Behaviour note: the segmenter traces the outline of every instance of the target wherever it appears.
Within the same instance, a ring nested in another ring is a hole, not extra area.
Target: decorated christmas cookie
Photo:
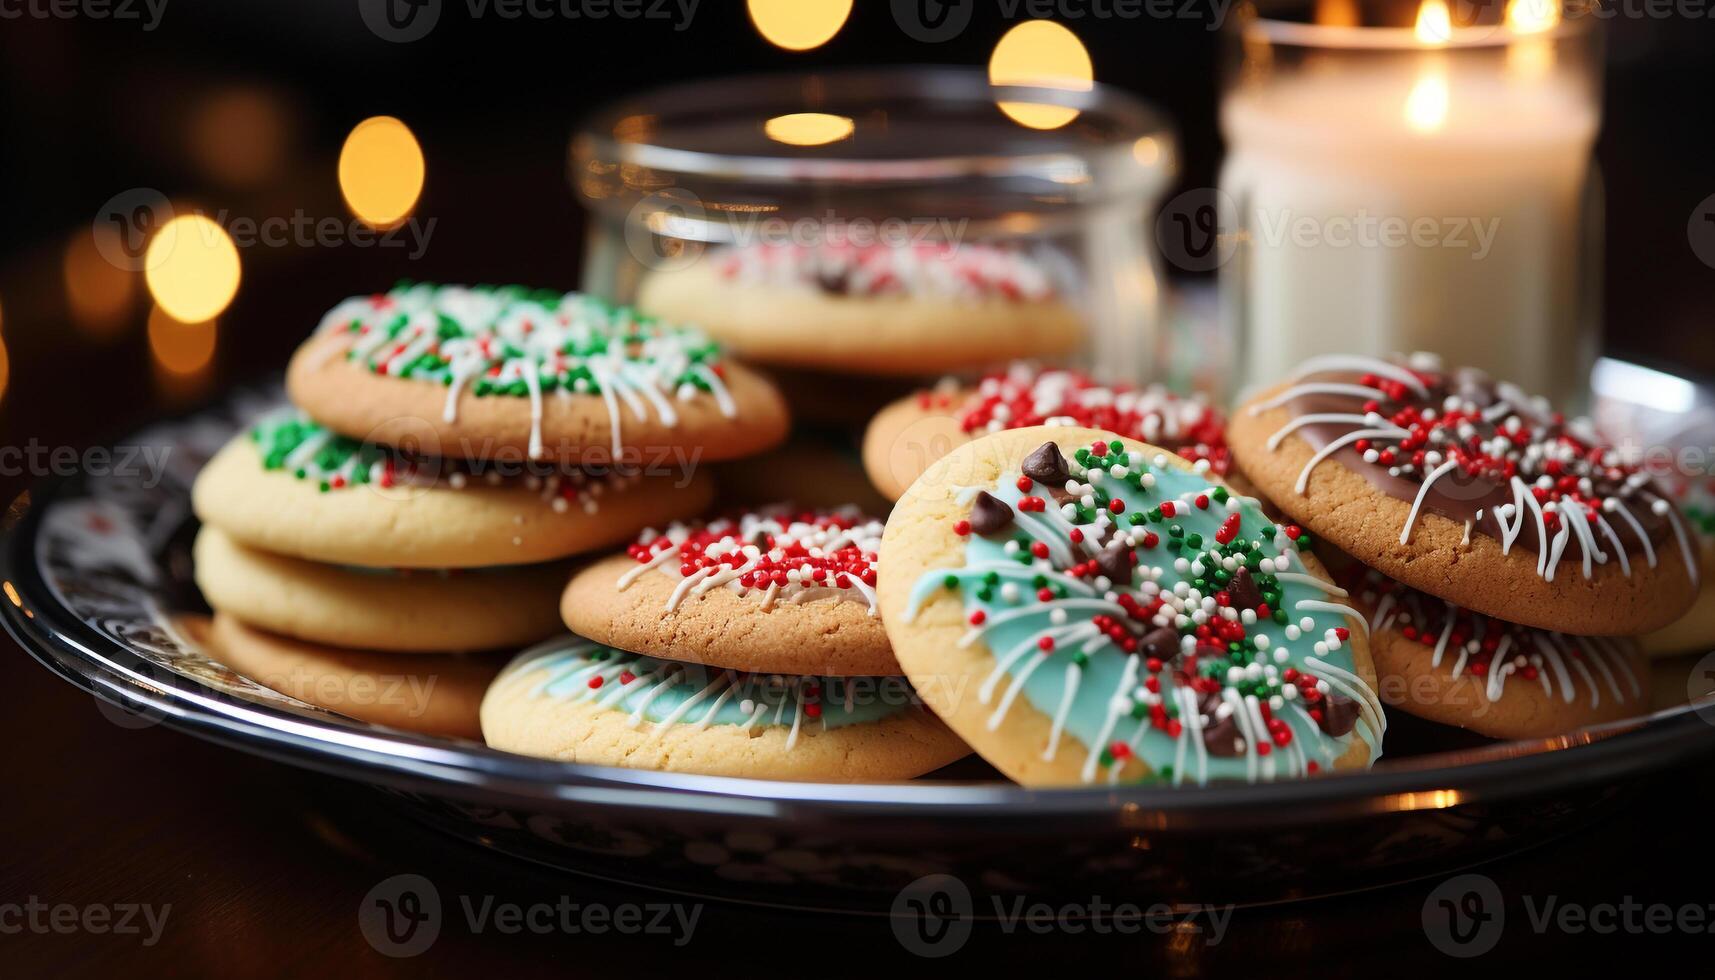
[[[561,601],[565,623],[578,633],[625,650],[740,670],[839,675],[895,674],[899,672],[875,606],[876,565],[883,524],[852,509],[798,512],[775,506],[709,522],[671,525],[663,531],[648,531],[623,553],[595,563],[574,576]]]
[[[567,574],[563,565],[554,564],[461,571],[387,570],[325,564],[273,554],[240,544],[218,528],[206,525],[197,536],[194,552],[196,582],[210,606],[256,627],[299,639],[358,649],[433,653],[515,647],[539,640],[559,629],[554,604]]]
[[[573,762],[679,772],[802,781],[869,782],[909,779],[958,760],[970,750],[916,700],[908,685],[898,677],[828,677],[749,673],[653,659],[567,635],[521,654],[491,687],[482,705],[482,729],[489,746],[505,750]]]
[[[347,436],[381,444],[413,447],[428,455],[482,460],[521,456],[570,464],[696,462],[750,455],[780,442],[788,426],[784,404],[770,383],[724,356],[718,346],[694,330],[671,326],[575,293],[419,284],[345,301],[326,314],[317,333],[298,350],[288,370],[287,384],[292,400],[318,421]]]
[[[1715,487],[1704,481],[1673,487],[1673,496],[1694,533],[1698,545],[1700,590],[1694,604],[1683,616],[1664,628],[1645,635],[1640,639],[1646,652],[1653,656],[1687,653],[1706,653],[1715,649],[1715,528]]]
[[[507,465],[413,457],[337,434],[293,412],[265,419],[218,453],[200,473],[192,493],[198,517],[253,548],[319,561],[391,568],[461,568],[541,562],[619,544],[647,526],[700,513],[712,498],[712,484],[704,472],[664,468],[646,475],[606,467],[592,471],[519,464]]]
[[[967,387],[951,380],[890,405],[872,420],[865,435],[863,450],[865,467],[878,490],[895,501],[929,465],[952,449],[986,433],[1047,424],[1095,428],[1169,449],[1187,459],[1209,461],[1211,473],[1224,479],[1230,475],[1222,414],[1201,400],[1177,395],[1159,386],[1139,388],[1101,386],[1080,374],[1019,363]]]
[[[1415,588],[1506,621],[1584,635],[1631,635],[1665,625],[1683,613],[1696,591],[1698,555],[1687,524],[1653,482],[1600,440],[1584,420],[1567,421],[1544,402],[1472,370],[1444,370],[1434,359],[1420,354],[1406,363],[1347,356],[1320,357],[1305,363],[1289,381],[1259,395],[1236,413],[1229,424],[1229,441],[1238,467],[1286,514],[1361,562]]]
[[[459,655],[406,655],[344,649],[296,640],[255,629],[228,615],[216,614],[208,641],[217,659],[247,677],[298,700],[363,721],[426,734],[473,739],[481,739],[478,711],[482,697],[501,666],[494,658]]]
[[[1337,768],[1367,767],[1378,756],[1384,728],[1361,615],[1347,605],[1309,551],[1310,535],[1270,521],[1254,503],[1211,481],[1208,462],[1194,464],[1147,445],[1096,430],[1060,426],[1000,431],[959,447],[928,468],[891,515],[883,541],[879,599],[896,656],[924,700],[987,760],[1025,785],[1285,779]]]
[[[1647,665],[1635,639],[1574,636],[1512,624],[1485,616],[1401,585],[1373,570],[1358,569],[1350,583],[1356,605],[1371,616],[1370,644],[1383,700],[1389,705],[1439,723],[1454,725],[1496,738],[1543,737],[1647,712]]]
[[[656,272],[644,281],[637,301],[643,310],[670,320],[698,324],[745,357],[772,364],[884,375],[931,375],[1018,357],[1050,356],[1069,352],[1081,342],[1085,330],[1080,315],[1062,298],[1051,275],[1035,260],[1016,250],[981,245],[815,246],[761,244],[713,251],[688,267]]]

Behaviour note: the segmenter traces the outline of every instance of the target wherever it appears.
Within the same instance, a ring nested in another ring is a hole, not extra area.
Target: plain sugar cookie
[[[390,568],[466,568],[537,563],[610,547],[633,538],[642,528],[701,513],[713,495],[712,482],[703,470],[681,471],[669,466],[654,474],[547,470],[539,473],[528,467],[478,466],[459,460],[406,458],[393,451],[336,434],[303,417],[288,412],[265,419],[217,453],[198,475],[191,498],[198,518],[253,548],[322,562]]]
[[[852,509],[804,512],[775,507],[648,532],[622,554],[597,562],[574,575],[561,601],[564,621],[574,632],[619,649],[727,668],[800,674],[871,675],[900,673],[874,605],[877,555],[883,524]]]
[[[1167,784],[1273,780],[1370,765],[1379,753],[1385,728],[1361,614],[1342,602],[1298,527],[1276,525],[1251,501],[1210,480],[1208,469],[1147,445],[1086,428],[1037,427],[993,433],[952,451],[926,470],[892,514],[882,544],[879,601],[895,654],[922,698],[987,761],[1028,787],[1151,781]]]
[[[746,674],[637,656],[570,635],[525,652],[509,665],[486,694],[481,711],[483,733],[491,748],[570,762],[663,771],[781,780],[851,783],[899,781],[930,772],[965,756],[970,750],[918,702],[903,679]]]
[[[290,697],[361,721],[432,735],[481,740],[479,709],[483,696],[502,665],[493,656],[441,655],[409,655],[345,649],[296,640],[255,629],[226,614],[216,614],[208,639],[218,660],[242,675]]]
[[[517,454],[574,465],[645,462],[667,451],[697,462],[746,456],[777,445],[787,434],[785,401],[767,380],[725,357],[718,346],[697,331],[675,327],[580,294],[419,284],[342,302],[326,315],[316,333],[296,353],[286,371],[291,400],[319,422],[350,437],[386,445],[418,447],[423,453],[448,458],[487,459]]]
[[[1283,512],[1354,558],[1409,586],[1505,621],[1583,635],[1633,635],[1666,625],[1686,611],[1695,596],[1698,559],[1686,522],[1650,479],[1600,440],[1586,420],[1565,421],[1545,402],[1471,369],[1444,370],[1432,356],[1418,354],[1406,362],[1337,355],[1308,360],[1288,381],[1258,395],[1235,413],[1229,424],[1228,441],[1240,470]]]
[[[1166,448],[1189,460],[1207,459],[1214,474],[1230,480],[1223,415],[1201,398],[1179,395],[1163,387],[1103,386],[1078,373],[1019,363],[967,385],[952,379],[887,406],[869,424],[863,442],[863,462],[873,484],[888,498],[895,501],[936,460],[958,446],[986,433],[1047,424],[1093,428]]]
[[[1081,314],[1069,304],[1041,262],[1016,250],[983,245],[928,244],[912,246],[807,246],[761,243],[713,251],[691,265],[651,273],[640,287],[638,302],[641,309],[666,319],[698,325],[745,357],[765,364],[873,375],[928,376],[1019,358],[1057,356],[1075,351],[1086,332]]]
[[[557,600],[567,572],[558,564],[465,571],[391,571],[330,565],[272,554],[239,544],[219,529],[206,525],[198,534],[194,548],[195,580],[210,606],[260,628],[294,638],[352,648],[409,653],[434,653],[521,647],[558,631]]]

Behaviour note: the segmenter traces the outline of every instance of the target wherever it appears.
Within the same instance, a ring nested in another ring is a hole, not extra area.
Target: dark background
[[[960,39],[928,46],[905,37],[882,0],[862,0],[830,44],[805,54],[777,50],[756,33],[736,0],[703,0],[687,32],[661,21],[469,20],[461,0],[447,0],[434,33],[416,44],[387,44],[363,27],[355,0],[169,0],[160,23],[27,17],[0,20],[0,319],[10,372],[0,407],[0,443],[86,446],[277,367],[335,298],[385,287],[399,277],[575,286],[584,225],[564,175],[574,121],[601,102],[643,86],[724,73],[920,61],[980,66],[1010,22],[986,1]],[[496,892],[526,902],[572,891],[588,900],[636,897],[523,869],[394,824],[373,812],[366,793],[200,744],[165,730],[126,731],[6,643],[0,644],[0,730],[9,736],[0,775],[0,903],[35,895],[54,902],[174,902],[166,941],[150,952],[113,937],[0,935],[0,974],[109,973],[134,958],[149,973],[514,970],[526,965],[605,976],[676,966],[763,972],[879,968],[869,959],[899,956],[884,923],[738,910],[710,910],[698,943],[680,954],[629,940],[582,941],[449,936],[419,961],[387,962],[363,945],[352,911],[369,885],[400,870],[430,874],[445,892]],[[334,173],[339,146],[355,122],[379,113],[406,120],[424,147],[428,181],[415,213],[438,219],[429,253],[414,262],[393,248],[247,248],[239,294],[222,317],[212,366],[190,378],[166,377],[151,366],[141,283],[118,313],[98,325],[76,322],[66,295],[65,251],[115,193],[148,186],[178,201],[258,219],[300,209],[312,216],[345,217]],[[1686,237],[1691,215],[1715,189],[1715,18],[1613,18],[1599,159],[1607,182],[1606,339],[1610,352],[1715,375],[1715,269],[1698,260]],[[971,952],[1092,971],[1127,964],[1146,975],[1190,975],[1207,968],[1344,975],[1462,970],[1509,973],[1575,954],[1583,975],[1633,937],[1536,937],[1517,929],[1478,967],[1445,961],[1424,940],[1418,917],[1426,885],[1243,916],[1224,950],[1190,953],[1140,941],[1081,957],[1098,939],[1062,936],[1038,941],[979,936]],[[1581,902],[1710,902],[1707,772],[1661,779],[1600,828],[1490,869],[1507,893],[1560,894]],[[1212,184],[1220,150],[1213,126],[1219,41],[1204,6],[1183,20],[1067,21],[1090,49],[1098,78],[1156,101],[1179,122],[1186,188]],[[223,176],[195,135],[211,101],[245,92],[276,111],[282,148],[270,173]],[[8,500],[29,478],[0,476]]]

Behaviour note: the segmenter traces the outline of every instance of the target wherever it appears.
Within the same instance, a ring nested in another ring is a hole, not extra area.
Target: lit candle
[[[1475,364],[1542,393],[1573,397],[1586,383],[1596,325],[1587,215],[1590,155],[1599,120],[1592,33],[1560,23],[1553,0],[1512,0],[1504,26],[1453,28],[1445,0],[1424,0],[1413,29],[1255,22],[1246,41],[1248,68],[1224,99],[1222,121],[1230,152],[1221,179],[1246,233],[1237,256],[1223,268],[1224,287],[1246,351],[1245,375],[1253,383],[1278,377],[1283,366],[1319,353],[1434,350],[1456,364]],[[1561,46],[1576,56],[1556,58]]]

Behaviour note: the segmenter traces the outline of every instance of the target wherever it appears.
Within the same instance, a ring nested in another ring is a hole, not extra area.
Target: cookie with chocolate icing
[[[1150,781],[1172,784],[1292,778],[1336,768],[1365,768],[1378,756],[1385,727],[1361,614],[1342,603],[1300,528],[1272,522],[1255,503],[1211,479],[1208,461],[1193,463],[1158,448],[1097,430],[1059,426],[999,431],[958,447],[927,468],[895,508],[882,541],[879,603],[896,656],[924,700],[983,757],[1021,784],[1041,786]]]
[[[939,457],[985,433],[1047,424],[1093,428],[1164,447],[1187,459],[1209,461],[1211,474],[1230,479],[1223,415],[1200,398],[1179,395],[1161,386],[1103,386],[1078,373],[1018,363],[966,386],[952,379],[887,406],[871,422],[864,436],[863,459],[872,483],[889,499],[898,500],[910,484]]]
[[[252,680],[300,701],[366,722],[425,734],[480,740],[481,734],[478,710],[485,692],[503,664],[496,657],[454,654],[405,654],[349,649],[302,641],[256,629],[225,613],[215,614],[207,640],[216,659]]]
[[[1470,370],[1444,370],[1433,358],[1421,354],[1405,363],[1349,355],[1313,358],[1282,384],[1260,394],[1234,414],[1227,435],[1238,467],[1287,515],[1356,559],[1414,588],[1509,622],[1583,635],[1633,635],[1666,625],[1684,612],[1695,594],[1699,563],[1691,532],[1674,506],[1640,469],[1602,441],[1586,420],[1566,420],[1543,401]]]
[[[1382,698],[1388,706],[1439,723],[1461,727],[1493,738],[1522,739],[1562,734],[1584,726],[1619,720],[1649,712],[1648,664],[1636,640],[1616,637],[1581,637],[1514,624],[1479,614],[1397,583],[1378,572],[1355,565],[1339,578],[1351,589],[1353,603],[1370,617],[1370,645]]]
[[[700,468],[668,466],[628,472],[612,467],[581,469],[525,463],[521,458],[508,465],[421,457],[339,435],[295,411],[267,416],[216,454],[198,475],[191,498],[198,518],[250,547],[282,555],[332,563],[387,568],[470,568],[549,561],[618,545],[648,526],[701,513],[713,495],[712,482]]]
[[[573,575],[560,606],[566,625],[579,634],[613,647],[639,653],[737,670],[830,675],[878,675],[899,673],[875,605],[876,565],[883,524],[852,509],[793,511],[782,505],[707,521],[678,524],[646,532],[623,553],[596,562]]]
[[[554,605],[568,573],[564,565],[553,564],[471,570],[392,570],[325,564],[270,553],[241,544],[211,524],[199,532],[194,547],[195,579],[209,605],[250,625],[292,638],[350,648],[406,653],[458,652],[522,646],[552,634],[559,626]]]
[[[808,246],[763,244],[715,250],[687,267],[655,271],[644,280],[637,299],[641,310],[673,321],[696,324],[747,359],[772,365],[886,376],[932,376],[947,371],[970,369],[1016,357],[1049,357],[1074,351],[1085,335],[1083,320],[1039,261],[1019,251],[984,245]]]
[[[416,284],[342,302],[325,316],[315,334],[295,353],[287,372],[287,389],[294,403],[319,422],[346,436],[447,458],[488,459],[520,457],[576,465],[658,463],[663,456],[698,461],[743,457],[766,449],[783,440],[789,423],[784,401],[769,382],[732,360],[701,332],[657,321],[584,295],[537,290]]]
[[[611,648],[576,636],[565,636],[521,653],[491,686],[481,706],[482,731],[491,748],[570,762],[664,771],[796,781],[873,782],[905,780],[945,766],[968,754],[969,749],[922,705],[902,678],[757,674],[657,659]]]

